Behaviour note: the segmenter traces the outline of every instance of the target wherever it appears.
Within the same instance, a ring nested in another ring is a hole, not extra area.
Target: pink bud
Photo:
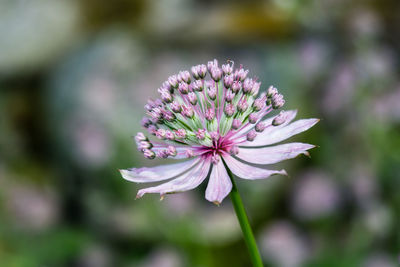
[[[189,91],[189,85],[186,83],[184,82],[180,82],[182,83],[179,83],[178,89],[181,94],[187,94]]]
[[[182,81],[180,82],[190,83],[191,79],[190,78],[190,74],[189,72],[185,70],[186,71],[180,71],[178,75],[178,80]]]
[[[191,91],[188,95],[189,102],[193,105],[196,105],[198,100],[197,97],[196,93],[192,92]]]
[[[190,106],[182,105],[182,112],[181,110],[182,115],[183,115],[188,118],[192,118],[194,116],[194,112],[192,107]]]
[[[238,119],[234,119],[232,123],[232,129],[236,130],[239,129],[242,124],[242,122]]]
[[[205,135],[206,131],[203,129],[198,129],[196,133],[196,138],[200,140],[204,140],[205,139]]]
[[[222,73],[221,69],[215,66],[211,69],[211,75],[212,79],[216,82],[220,81],[222,77]]]
[[[175,139],[175,136],[173,132],[169,130],[167,130],[165,134],[165,138],[172,141]]]
[[[248,141],[254,141],[254,140],[257,135],[256,131],[254,129],[252,130],[251,131],[247,133],[246,137]]]
[[[241,88],[241,82],[239,81],[234,81],[232,84],[231,88],[232,90],[235,94],[238,93]]]
[[[274,95],[278,94],[278,92],[277,88],[273,87],[274,86],[270,86],[267,90],[267,96],[268,98],[272,98]]]
[[[207,89],[207,93],[209,97],[211,100],[215,100],[216,98],[217,91],[215,85],[216,84],[209,84],[209,87]]]
[[[263,132],[265,129],[267,125],[263,122],[260,122],[256,124],[255,128],[256,132]]]
[[[168,78],[168,83],[169,83],[171,87],[176,88],[178,85],[178,77],[175,75],[173,75]]]
[[[135,137],[135,140],[138,142],[143,141],[147,141],[148,139],[142,132],[138,132]]]
[[[198,80],[194,81],[191,85],[192,89],[195,91],[201,92],[203,89],[203,81],[201,80]]]
[[[174,146],[170,145],[167,147],[167,151],[170,157],[171,156],[176,156],[177,154],[176,148]]]
[[[278,126],[282,124],[286,121],[287,117],[286,113],[283,111],[282,111],[273,119],[272,124],[274,126]]]
[[[231,73],[230,75],[228,75],[224,76],[224,80],[223,78],[225,88],[230,88],[232,85],[234,81],[233,76]]]
[[[144,157],[145,157],[149,159],[154,159],[155,157],[155,153],[149,149],[144,149],[143,151]]]
[[[206,110],[205,117],[208,121],[212,121],[215,117],[215,110],[214,108],[210,108]]]
[[[237,105],[238,111],[243,112],[245,112],[247,110],[248,106],[248,105],[247,101],[245,97],[242,97],[239,101]]]
[[[258,118],[258,117],[255,113],[251,113],[248,118],[249,122],[249,123],[254,124],[257,122]]]
[[[187,134],[185,129],[177,129],[179,130],[175,130],[175,135],[177,139],[182,139],[186,138],[186,136]]]
[[[224,112],[227,117],[229,117],[233,116],[233,115],[235,112],[235,106],[233,104],[229,103],[227,103],[224,109]]]
[[[225,100],[228,102],[230,102],[234,99],[235,95],[232,91],[233,90],[227,90],[225,97]]]
[[[233,69],[233,61],[231,61],[232,64],[223,64],[222,66],[222,70],[225,76],[226,75],[228,74],[228,75],[232,73]]]
[[[157,130],[156,133],[155,132],[157,138],[161,139],[165,139],[166,130],[161,128]]]
[[[175,101],[173,101],[170,105],[172,111],[176,113],[180,113],[182,109],[181,104],[180,106],[179,102]]]
[[[194,154],[193,150],[189,149],[188,148],[185,152],[185,156],[188,158],[190,158],[194,156]]]

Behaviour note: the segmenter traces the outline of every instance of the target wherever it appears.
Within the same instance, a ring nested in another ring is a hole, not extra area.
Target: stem
[[[232,189],[230,193],[230,197],[232,202],[245,240],[250,256],[252,262],[254,267],[263,267],[262,259],[261,258],[255,239],[242,201],[232,174],[224,161],[223,162],[224,164],[232,183]]]

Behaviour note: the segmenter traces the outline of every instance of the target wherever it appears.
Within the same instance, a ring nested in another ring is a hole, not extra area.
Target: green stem
[[[244,237],[250,256],[252,262],[254,267],[263,267],[262,259],[261,258],[255,239],[245,210],[242,201],[232,174],[224,161],[225,168],[226,166],[227,171],[232,183],[232,189],[230,193],[230,197],[232,202]]]

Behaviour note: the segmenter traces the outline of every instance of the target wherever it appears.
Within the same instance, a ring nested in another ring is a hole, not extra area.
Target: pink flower
[[[120,170],[124,179],[138,183],[169,181],[159,185],[139,190],[137,197],[141,197],[147,193],[159,193],[162,197],[166,194],[181,192],[193,189],[203,182],[210,173],[205,199],[218,204],[231,192],[232,184],[226,168],[240,178],[251,180],[265,178],[277,174],[286,175],[285,170],[270,170],[253,166],[249,164],[272,164],[304,154],[308,155],[307,151],[315,146],[299,142],[274,145],[308,129],[317,123],[319,119],[303,119],[292,122],[296,115],[297,110],[283,111],[275,116],[265,119],[268,113],[283,106],[284,102],[283,96],[273,87],[257,98],[258,92],[249,94],[250,82],[245,82],[245,87],[239,86],[248,74],[241,66],[235,70],[221,69],[216,60],[208,62],[208,69],[211,79],[206,80],[206,69],[204,64],[192,67],[193,80],[187,76],[188,72],[184,71],[179,75],[170,76],[165,84],[170,84],[171,96],[162,100],[149,101],[145,108],[150,119],[143,126],[160,141],[151,141],[140,132],[136,140],[139,148],[148,159],[158,158],[190,159],[185,161],[168,165]],[[233,83],[223,83],[230,74],[234,73]],[[167,138],[165,133],[174,134],[176,138]],[[225,100],[228,93],[231,100],[228,104]],[[174,82],[180,76],[180,84]],[[218,76],[224,72],[223,78]],[[165,89],[160,92],[165,94]]]

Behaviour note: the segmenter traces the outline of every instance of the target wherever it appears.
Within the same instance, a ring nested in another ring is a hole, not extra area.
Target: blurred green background
[[[130,137],[140,130],[140,120],[146,100],[157,95],[156,90],[169,75],[216,58],[222,63],[229,59],[250,69],[250,75],[258,76],[264,87],[274,84],[286,97],[287,109],[299,108],[299,118],[317,117],[323,119],[316,127],[292,139],[319,145],[311,151],[311,159],[301,157],[280,164],[290,173],[290,178],[277,176],[263,181],[238,181],[266,266],[351,266],[384,267],[398,266],[400,250],[400,1],[288,0],[255,1],[147,0],[0,0],[0,267],[72,266],[89,267],[126,266],[150,267],[251,266],[229,198],[219,208],[204,199],[205,184],[193,191],[167,196],[161,203],[158,195],[147,195],[141,200],[134,200],[137,190],[142,187],[122,179],[116,169],[156,164],[161,162],[144,160]]]

